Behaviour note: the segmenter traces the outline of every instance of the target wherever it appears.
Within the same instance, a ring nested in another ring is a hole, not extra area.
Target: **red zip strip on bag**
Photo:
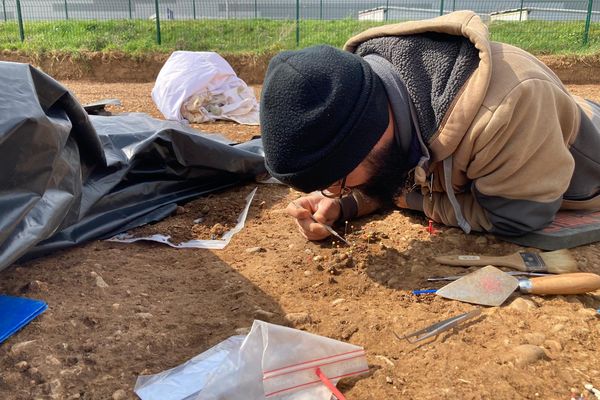
[[[323,383],[333,394],[338,400],[346,400],[345,398],[337,388],[323,373],[320,368],[317,367],[317,368],[315,372],[316,374]]]

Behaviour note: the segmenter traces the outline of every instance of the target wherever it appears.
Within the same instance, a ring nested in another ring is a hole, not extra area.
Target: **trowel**
[[[517,288],[523,293],[542,295],[565,295],[586,293],[600,289],[600,275],[589,273],[571,273],[540,277],[519,279],[492,266],[486,266],[447,285],[437,290],[436,294],[446,298],[482,305],[497,306],[501,305]]]

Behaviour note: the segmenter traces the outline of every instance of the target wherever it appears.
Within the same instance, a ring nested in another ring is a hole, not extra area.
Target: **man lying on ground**
[[[531,54],[510,45],[489,41],[487,28],[473,11],[460,11],[429,20],[388,25],[370,29],[350,39],[344,51],[328,46],[317,46],[301,50],[281,52],[271,60],[265,79],[261,101],[261,124],[267,170],[277,179],[305,193],[322,190],[296,200],[288,208],[289,215],[295,217],[303,235],[312,240],[324,239],[330,233],[310,218],[328,225],[371,213],[391,200],[398,207],[419,210],[436,222],[460,227],[466,232],[473,230],[506,235],[518,235],[548,226],[559,209],[600,209],[600,105],[570,94],[554,73]]]

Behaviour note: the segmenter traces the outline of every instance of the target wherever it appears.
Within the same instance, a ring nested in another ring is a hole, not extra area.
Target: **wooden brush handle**
[[[540,277],[528,279],[520,280],[519,285],[520,291],[526,293],[545,295],[557,295],[580,294],[594,291],[600,289],[600,275],[589,273],[569,273],[560,275]]]
[[[447,265],[456,266],[485,266],[490,265],[491,261],[493,261],[494,257],[479,256],[463,255],[451,255],[449,256],[441,256],[435,257],[436,262]]]
[[[453,266],[484,266],[491,265],[508,267],[522,271],[526,271],[526,268],[521,258],[518,254],[513,254],[511,255],[498,257],[490,256],[465,255],[461,255],[439,256],[434,258],[438,263]]]

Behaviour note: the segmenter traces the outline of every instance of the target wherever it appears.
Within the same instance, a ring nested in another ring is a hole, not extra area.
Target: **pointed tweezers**
[[[474,310],[451,318],[434,324],[428,327],[413,333],[401,337],[394,332],[394,334],[399,340],[404,339],[411,343],[415,343],[434,336],[438,336],[442,332],[454,327],[463,322],[478,316],[482,313],[480,308],[475,308]]]

